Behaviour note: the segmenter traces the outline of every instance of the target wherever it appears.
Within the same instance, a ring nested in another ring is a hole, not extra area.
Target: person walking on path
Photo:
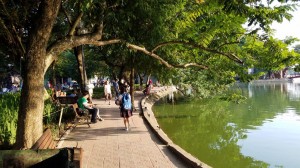
[[[145,96],[150,94],[151,88],[152,87],[148,84],[147,83],[145,90],[144,88],[143,92]]]
[[[119,93],[120,95],[119,91],[120,93],[119,88],[118,79],[114,80],[112,82],[114,89],[115,93],[115,97],[119,97]]]
[[[128,131],[130,126],[129,121],[129,119],[132,115],[132,107],[133,107],[131,103],[131,97],[129,93],[128,94],[127,89],[126,87],[122,87],[121,89],[121,93],[119,97],[120,107],[120,115],[123,119],[124,124],[125,126],[125,130]]]
[[[88,85],[86,85],[86,90],[88,90],[90,97],[91,102],[92,100],[93,93],[94,85],[94,84],[90,81]]]
[[[110,104],[110,103],[112,95],[111,90],[111,86],[108,80],[106,82],[105,80],[104,87],[105,101],[109,100],[107,101],[109,101],[109,106]]]

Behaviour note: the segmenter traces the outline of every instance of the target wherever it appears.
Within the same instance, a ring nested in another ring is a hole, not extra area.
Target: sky
[[[282,23],[280,23],[274,22],[271,27],[273,29],[275,29],[274,36],[276,38],[282,40],[286,38],[284,37],[291,36],[292,36],[300,39],[300,7],[296,7],[298,8],[293,12],[290,13],[293,15],[293,18],[289,21],[285,19]],[[300,40],[299,42],[294,43],[296,44],[300,44]]]

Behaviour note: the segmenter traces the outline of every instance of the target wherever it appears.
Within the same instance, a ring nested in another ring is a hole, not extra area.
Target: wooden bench
[[[51,129],[47,128],[42,135],[32,147],[30,150],[2,150],[0,153],[0,167],[20,167],[25,168],[29,167],[34,168],[53,168],[51,167],[60,168],[82,168],[82,152],[83,152],[82,148],[66,148],[56,149],[56,143],[52,136]]]
[[[50,149],[28,150],[2,150],[0,153],[0,167],[7,168],[63,168],[81,168],[82,166],[82,152],[83,152],[82,148],[62,148],[60,149]]]
[[[73,104],[77,102],[78,98],[77,96],[73,97],[69,96],[61,96],[57,97],[57,98],[60,104]]]
[[[31,148],[32,150],[43,149],[54,149],[56,148],[56,144],[57,144],[53,138],[52,135],[51,130],[48,128],[47,128],[42,135],[37,141]]]
[[[90,116],[88,110],[83,110],[79,108],[77,103],[74,103],[72,106],[74,114],[75,114],[75,122],[78,123],[81,119],[86,120],[86,124],[90,127]]]

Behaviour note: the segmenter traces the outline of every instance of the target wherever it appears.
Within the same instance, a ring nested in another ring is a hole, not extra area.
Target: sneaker
[[[124,129],[127,131],[130,129],[128,127]]]
[[[99,120],[99,121],[103,121],[104,119],[100,117]]]

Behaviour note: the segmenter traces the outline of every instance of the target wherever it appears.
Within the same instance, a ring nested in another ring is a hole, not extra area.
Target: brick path
[[[166,146],[162,144],[154,134],[153,134],[144,121],[139,115],[139,110],[135,111],[133,116],[130,120],[131,128],[129,131],[125,131],[124,128],[123,120],[119,115],[119,107],[112,101],[110,105],[102,99],[94,99],[93,101],[100,109],[100,114],[104,119],[104,121],[92,124],[90,129],[87,125],[79,125],[70,132],[62,142],[60,142],[58,147],[79,147],[83,148],[83,167],[86,168],[149,168],[157,167],[165,168],[178,167],[182,168],[187,167],[168,150]],[[135,107],[139,107],[139,102],[142,97],[142,93],[137,91],[135,98]]]

